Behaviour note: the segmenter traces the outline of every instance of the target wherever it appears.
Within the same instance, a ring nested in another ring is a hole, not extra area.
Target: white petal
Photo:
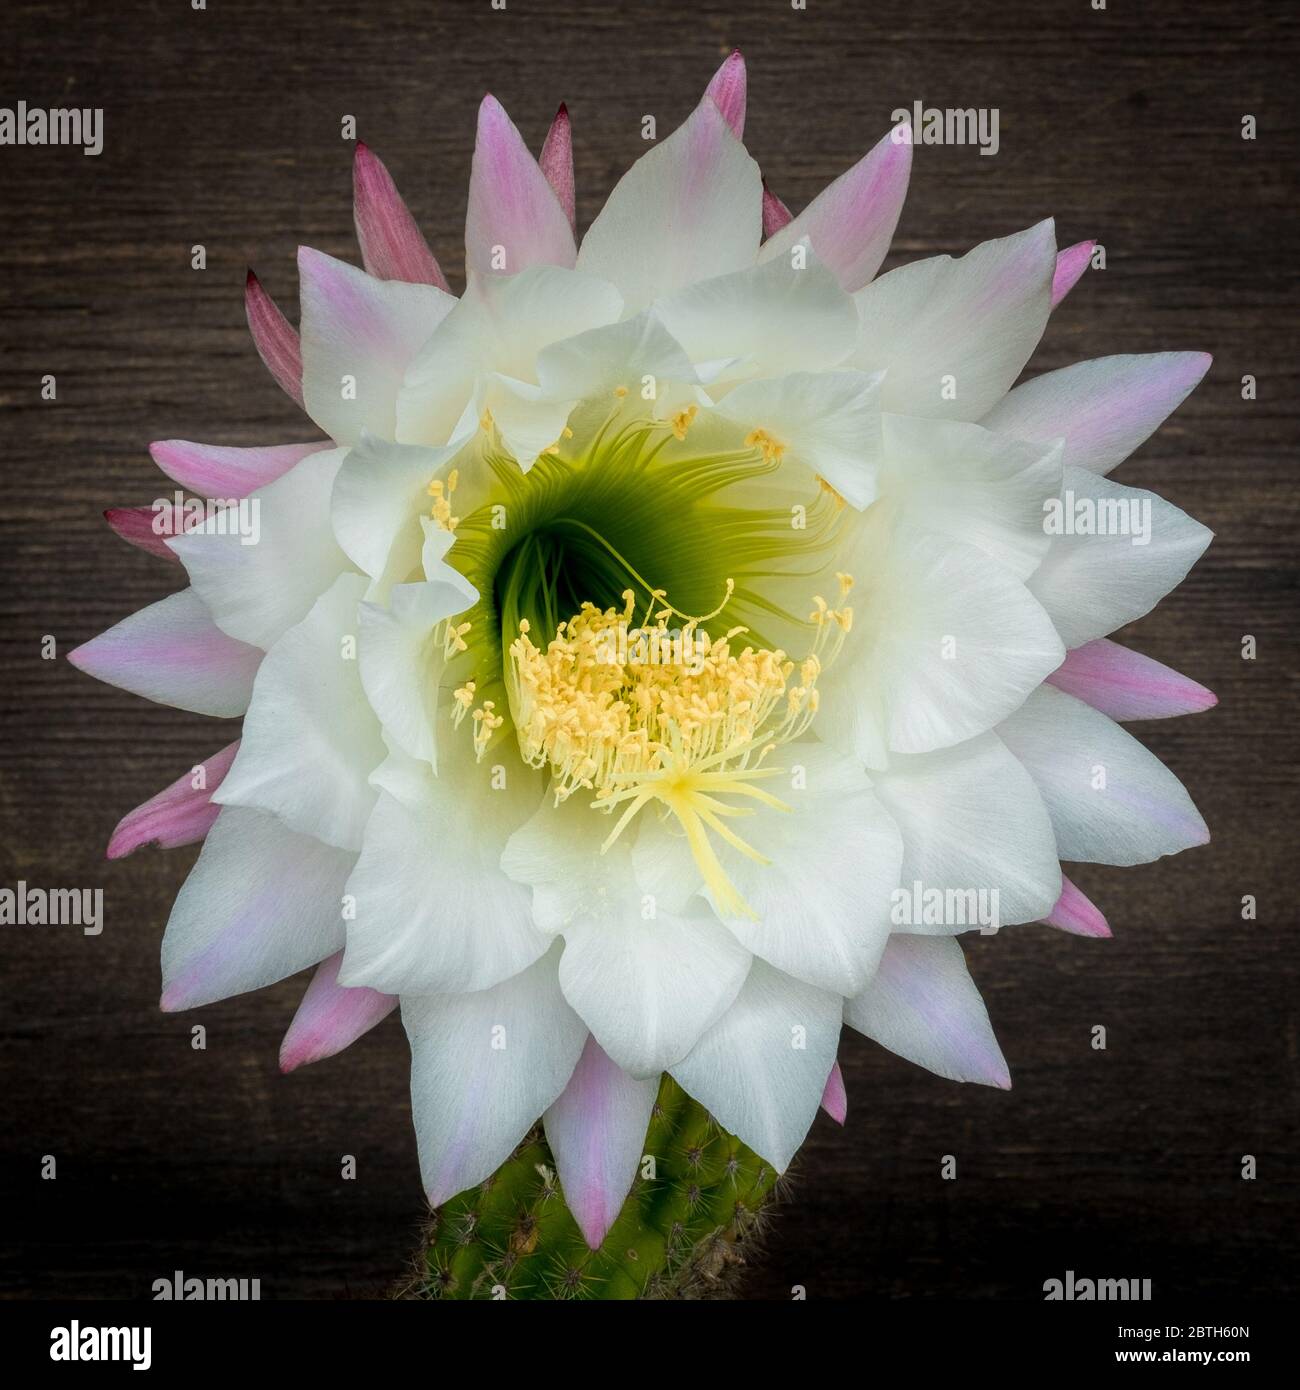
[[[760,429],[784,448],[781,463],[804,467],[825,480],[851,505],[862,510],[875,499],[882,452],[879,395],[882,377],[856,372],[800,373],[746,382],[728,393],[716,408],[719,413],[748,429]]]
[[[148,699],[217,718],[239,716],[247,708],[255,675],[263,656],[260,649],[235,640],[216,627],[203,601],[190,589],[182,590],[136,612],[68,654],[70,663],[94,677]]]
[[[1010,1088],[1009,1074],[978,991],[968,973],[960,945],[952,938],[898,934],[892,936],[877,975],[865,992],[845,1005],[843,1021],[893,1052],[947,1079]]]
[[[761,178],[757,167],[711,100],[706,98],[683,125],[641,157],[617,184],[583,240],[577,259],[578,268],[606,278],[623,291],[629,313],[638,311],[657,299],[696,281],[736,270],[753,262],[761,236]]]
[[[476,398],[475,412],[490,414],[505,447],[526,473],[543,451],[558,443],[570,413],[576,404],[576,400],[554,401],[547,399],[539,386],[492,373],[482,379]]]
[[[421,519],[429,516],[431,504],[427,486],[446,468],[454,450],[392,444],[367,434],[348,453],[334,480],[331,503],[332,526],[340,546],[357,568],[378,582],[381,593],[409,578],[419,561],[423,540]]]
[[[817,1112],[830,1069],[835,1061],[841,1025],[842,1000],[837,996],[791,979],[757,959],[742,991],[728,1012],[701,1040],[686,1059],[671,1069],[671,1074],[721,1125],[781,1172],[785,1169],[802,1143]]]
[[[758,919],[728,918],[728,926],[748,949],[788,975],[842,995],[857,994],[871,977],[890,931],[889,896],[898,885],[903,846],[896,825],[873,794],[870,783],[858,765],[827,745],[800,743],[787,746],[768,762],[783,767],[787,775],[757,784],[792,808],[787,813],[760,805],[752,816],[731,820],[729,827],[770,862],[761,865],[720,842],[718,851],[721,864]]]
[[[659,1077],[637,1080],[627,1075],[608,1058],[594,1038],[590,1038],[566,1088],[544,1117],[546,1138],[554,1156],[565,1199],[591,1249],[598,1248],[619,1213],[639,1167],[651,1113],[659,1087]]]
[[[655,908],[652,918],[644,918],[640,898],[618,893],[601,914],[580,917],[564,927],[565,948],[558,971],[565,996],[613,1060],[635,1077],[655,1076],[682,1059],[731,1004],[744,981],[752,957],[701,903],[690,915],[678,916]]]
[[[594,276],[550,266],[535,266],[516,275],[470,275],[465,295],[411,363],[398,403],[398,440],[437,445],[449,442],[476,395],[478,383],[491,372],[536,385],[536,358],[543,347],[619,319],[624,301],[612,285]]]
[[[382,438],[394,438],[397,398],[408,363],[457,301],[436,286],[376,279],[356,268],[306,247],[299,248],[304,403],[310,417],[339,444],[357,442],[363,429]]]
[[[986,731],[1008,714],[1062,661],[1065,652],[1045,612],[1021,583],[973,547],[902,524],[891,529],[888,516],[875,517],[872,508],[856,536],[856,552],[845,565],[855,579],[853,628],[841,653],[821,677],[822,702],[816,725],[820,737],[856,751],[869,765],[879,765],[879,743],[896,752],[923,752],[949,746]]]
[[[366,829],[360,858],[347,886],[356,903],[339,980],[348,986],[363,985],[393,994],[475,991],[487,988],[529,966],[545,951],[549,939],[533,927],[527,890],[508,878],[499,866],[507,835],[530,815],[542,792],[540,775],[519,765],[509,766],[502,786],[488,762],[475,762],[469,728],[461,728],[442,739],[440,777],[428,765],[395,752],[373,776],[381,792]]]
[[[534,263],[572,266],[576,251],[569,219],[543,173],[500,103],[489,94],[480,105],[476,143],[472,163],[465,233],[466,267],[476,272],[517,272]]]
[[[1047,610],[1067,647],[1072,648],[1108,634],[1148,612],[1183,579],[1211,541],[1213,533],[1172,504],[1146,490],[1130,488],[1079,468],[1066,468],[1062,488],[1062,524],[1075,526],[1075,534],[1055,534],[1040,566],[1029,582],[1029,589]],[[1108,534],[1080,534],[1080,525],[1084,517],[1096,517]]]
[[[342,892],[355,856],[289,830],[273,816],[260,811],[234,807],[222,810],[203,844],[199,858],[175,901],[162,944],[163,1008],[169,1011],[190,1008],[269,985],[321,961],[343,945]]]
[[[1051,542],[1043,527],[1045,500],[1058,496],[1062,478],[1060,442],[1034,444],[1003,437],[974,424],[885,415],[883,425],[885,465],[880,490],[919,524],[978,548],[1017,578],[1025,581],[1040,564]]]
[[[986,427],[1024,439],[1065,438],[1064,463],[1105,474],[1130,455],[1190,393],[1212,363],[1204,353],[1158,353],[1114,356],[1083,362],[1038,376],[1012,390],[982,421]]]
[[[307,614],[316,600],[349,565],[335,539],[330,519],[330,497],[335,478],[346,454],[340,449],[308,455],[284,475],[250,495],[257,506],[260,532],[257,543],[245,545],[238,533],[218,534],[219,518],[167,542],[184,564],[196,593],[203,599],[218,627],[235,639],[266,649]]]
[[[860,319],[859,343],[851,364],[867,371],[887,370],[881,408],[893,413],[974,421],[983,416],[1012,385],[1040,338],[1049,314],[1056,251],[1053,224],[1050,220],[1009,237],[982,243],[957,261],[946,257],[931,258],[890,271],[854,295]]]
[[[900,886],[909,893],[918,882],[925,889],[997,891],[998,925],[1040,920],[1051,910],[1061,892],[1061,877],[1051,820],[1031,777],[995,734],[989,733],[936,753],[892,757],[887,770],[872,774],[873,789],[901,829],[904,849]],[[951,926],[925,926],[914,921],[906,930],[939,933],[977,926],[976,920]]]
[[[380,726],[365,697],[356,660],[357,606],[367,586],[363,577],[346,573],[322,596],[305,619],[276,642],[259,669],[236,760],[212,799],[220,804],[258,807],[278,815],[289,828],[343,849],[356,851],[376,796],[367,778],[385,756]]]
[[[554,399],[575,399],[604,394],[622,386],[633,392],[642,393],[647,376],[658,393],[659,384],[696,382],[697,375],[685,351],[653,313],[644,312],[621,322],[589,330],[544,348],[537,357],[537,379],[547,396]]]
[[[832,266],[845,289],[856,290],[872,279],[888,251],[906,192],[911,162],[911,141],[900,138],[897,126],[862,159],[823,190],[806,209],[769,238],[759,255],[762,260],[790,254],[792,247],[806,237],[821,258]]]
[[[655,312],[695,364],[712,364],[724,382],[788,372],[825,370],[841,362],[853,347],[858,326],[853,302],[825,266],[810,256],[805,267],[796,270],[785,257],[695,284],[656,304]]]
[[[1000,736],[1033,777],[1051,816],[1061,860],[1133,866],[1209,841],[1208,829],[1179,780],[1152,753],[1107,716],[1051,686],[1043,686],[998,730]]]
[[[566,944],[558,972],[565,995],[612,1059],[636,1077],[654,1076],[682,1057],[730,1004],[744,979],[751,957],[699,902],[693,909],[673,910],[637,880],[628,831],[604,853],[601,847],[616,821],[573,796],[557,807],[548,795],[529,822],[513,835],[501,862],[508,873],[534,887],[534,914],[540,925],[563,933]]]
[[[410,756],[428,761],[437,770],[439,693],[445,661],[444,644],[438,630],[443,621],[472,607],[479,597],[473,586],[445,563],[437,577],[425,582],[397,586],[391,591],[389,608],[363,602],[358,612],[359,672],[367,698],[391,740]]]
[[[554,952],[521,973],[491,989],[469,994],[402,997],[402,1015],[412,1048],[412,1107],[424,1184],[431,1205],[438,1206],[457,1193],[485,1179],[506,1160],[518,1142],[565,1089],[584,1046],[588,1032],[560,995]]]
[[[548,792],[529,819],[512,833],[501,855],[501,867],[512,879],[531,888],[533,919],[541,930],[556,933],[577,917],[600,911],[610,885],[626,874],[627,845],[616,844],[608,855],[600,853],[602,842],[614,825],[606,815],[595,811],[581,796],[572,796],[557,806]]]

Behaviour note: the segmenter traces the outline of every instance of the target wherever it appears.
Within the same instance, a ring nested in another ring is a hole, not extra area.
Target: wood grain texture
[[[1080,869],[1078,882],[1108,913],[1116,940],[1096,943],[1029,926],[973,943],[971,959],[1016,1079],[1009,1094],[947,1084],[846,1033],[847,1128],[818,1119],[753,1296],[964,1298],[1035,1298],[1062,1271],[1152,1278],[1158,1295],[1277,1297],[1293,1287],[1297,1241],[1295,932],[1297,488],[1297,10],[1281,1],[1154,0],[1093,11],[1087,0],[922,0],[902,7],[815,0],[800,14],[780,0],[511,0],[502,14],[485,0],[188,5],[184,0],[7,4],[0,22],[0,102],[104,107],[106,151],[0,147],[0,390],[6,455],[0,522],[1,883],[104,886],[108,926],[97,939],[60,929],[2,929],[3,1291],[8,1296],[138,1297],[169,1272],[261,1278],[266,1298],[345,1297],[378,1292],[403,1269],[421,1213],[402,1030],[394,1017],[343,1056],[282,1079],[276,1051],[306,977],[187,1016],[158,1013],[158,938],[194,850],[103,863],[103,847],[117,817],[234,736],[230,727],[147,704],[39,656],[45,633],[65,651],[177,585],[179,574],[118,542],[100,512],[163,492],[144,445],[168,436],[251,444],[311,437],[252,352],[240,303],[246,266],[292,306],[298,242],[353,258],[346,112],[390,167],[451,276],[457,275],[476,104],[492,89],[536,148],[561,97],[574,117],[581,224],[642,145],[641,115],[654,112],[663,133],[686,115],[721,55],[738,43],[751,63],[750,147],[778,193],[796,209],[879,137],[899,105],[999,108],[1002,150],[921,148],[891,262],[963,248],[1055,214],[1061,244],[1097,236],[1109,257],[1056,312],[1031,371],[1114,352],[1204,349],[1217,359],[1205,384],[1119,476],[1160,492],[1214,528],[1218,538],[1182,589],[1132,631],[1132,641],[1220,693],[1217,711],[1139,731],[1185,781],[1215,834],[1210,847],[1139,869]],[[1241,1154],[1258,1156],[1259,1180],[1239,1179]],[[58,403],[38,397],[45,372],[58,375]],[[58,1181],[38,1180],[44,1153],[58,1156]],[[341,1155],[357,1155],[357,1181],[339,1180]],[[958,1181],[939,1180],[943,1154],[958,1157]],[[1258,895],[1258,921],[1240,920],[1244,893]],[[192,1023],[207,1025],[207,1051],[190,1050]],[[207,246],[207,271],[190,270],[190,246]],[[1258,376],[1259,400],[1240,399],[1244,373]],[[1091,1050],[1092,1025],[1108,1027],[1109,1049]],[[1258,117],[1258,140],[1240,139],[1244,113]],[[1245,633],[1258,638],[1258,659],[1240,659]]]

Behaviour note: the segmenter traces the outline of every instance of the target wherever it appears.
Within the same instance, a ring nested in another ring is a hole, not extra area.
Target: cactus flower
[[[1208,708],[1208,690],[1109,638],[1180,583],[1211,534],[1171,504],[1107,476],[1196,386],[1210,359],[1189,351],[1103,358],[1018,381],[1058,302],[1088,266],[1091,242],[1058,251],[1052,222],[880,274],[910,177],[910,128],[900,124],[795,217],[767,187],[742,141],[746,70],[733,54],[688,119],[629,168],[578,241],[569,119],[563,106],[537,159],[493,97],[480,105],[465,232],[466,288],[457,298],[380,160],[356,146],[354,210],[364,269],[302,247],[296,331],[250,273],[245,303],[253,338],[271,373],[324,437],[251,449],[164,440],[151,455],[177,486],[216,505],[161,515],[136,506],[108,514],[122,537],[184,567],[186,586],[77,649],[72,662],[102,680],[182,709],[243,720],[241,737],[121,821],[108,853],[204,841],[162,938],[163,1010],[185,1010],[316,970],[280,1052],[284,1071],[338,1053],[398,1006],[412,1052],[411,1096],[424,1188],[437,1209],[530,1155],[509,1200],[562,1208],[594,1255],[625,1208],[631,1244],[648,1224],[677,1121],[729,1177],[749,1163],[756,1202],[798,1151],[821,1106],[843,1122],[842,1024],[941,1077],[1007,1088],[1009,1073],[959,945],[960,934],[1040,921],[1082,936],[1109,936],[1103,915],[1062,875],[1061,862],[1140,864],[1206,841],[1208,830],[1179,781],[1120,724]],[[226,522],[240,504],[256,505],[256,535]],[[642,1290],[623,1268],[590,1274]]]

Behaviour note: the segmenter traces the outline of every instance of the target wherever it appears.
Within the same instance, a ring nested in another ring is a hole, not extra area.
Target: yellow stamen
[[[427,492],[434,499],[431,514],[432,519],[445,531],[454,532],[461,519],[452,514],[450,499],[458,483],[459,477],[458,470],[452,469],[448,475],[445,486],[443,480],[435,479],[428,485]]]
[[[698,405],[690,405],[672,416],[670,421],[673,434],[677,440],[682,441],[686,439],[688,431],[698,413]]]
[[[786,811],[790,807],[756,783],[782,773],[765,762],[773,750],[805,734],[817,710],[817,676],[842,643],[852,614],[848,608],[832,609],[819,596],[812,618],[817,630],[813,651],[797,665],[781,651],[731,645],[746,629],[737,627],[715,641],[691,617],[674,633],[666,624],[676,611],[654,590],[641,628],[632,629],[635,595],[629,590],[622,610],[585,604],[577,615],[562,623],[544,652],[533,644],[525,622],[508,652],[513,677],[515,723],[522,755],[531,766],[550,768],[556,804],[580,790],[591,791],[595,810],[621,811],[601,851],[613,845],[643,807],[653,802],[679,822],[696,864],[720,911],[729,916],[754,915],[726,874],[714,846],[715,837],[756,862],[768,861],[724,822],[753,812],[751,802]],[[852,580],[840,577],[841,597]]]
[[[746,436],[744,442],[747,447],[756,448],[760,451],[765,463],[771,464],[780,462],[787,448],[786,444],[777,440],[764,429],[759,428],[752,431]]]

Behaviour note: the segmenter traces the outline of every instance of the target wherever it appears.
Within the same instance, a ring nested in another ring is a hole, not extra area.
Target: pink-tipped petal
[[[159,1004],[165,1013],[191,1008],[270,985],[316,964],[343,948],[346,936],[339,906],[355,855],[289,830],[275,816],[245,807],[225,806],[208,834],[196,863],[174,903],[162,943],[163,993]]]
[[[906,193],[911,165],[912,147],[910,141],[895,141],[892,133],[882,138],[868,154],[819,194],[808,207],[765,243],[759,260],[785,253],[806,236],[816,256],[834,271],[845,291],[856,291],[871,281],[888,251]]]
[[[1217,705],[1217,698],[1209,689],[1155,660],[1102,637],[1071,650],[1062,665],[1048,677],[1049,683],[1119,721],[1173,717],[1206,710]]]
[[[1051,307],[1056,307],[1076,284],[1088,268],[1095,241],[1089,240],[1073,245],[1060,251],[1057,257],[1051,290]]]
[[[247,275],[245,301],[247,319],[258,353],[278,384],[299,406],[303,405],[301,348],[298,334],[261,284],[251,268]]]
[[[546,137],[539,160],[540,168],[566,214],[572,229],[576,224],[576,194],[573,157],[571,123],[565,103],[561,103]]]
[[[614,284],[624,296],[623,317],[629,317],[656,301],[701,281],[752,267],[761,241],[761,174],[713,101],[703,97],[686,121],[666,138],[651,146],[619,180],[584,237],[576,268]]]
[[[861,995],[846,1001],[843,1021],[890,1050],[944,1078],[1010,1089],[1010,1076],[980,995],[966,968],[962,951],[954,936],[891,934],[873,981]]]
[[[68,654],[70,663],[98,679],[160,703],[216,717],[235,717],[245,713],[263,651],[227,636],[213,622],[205,606],[189,588],[140,610]]]
[[[718,107],[737,139],[743,138],[747,96],[747,78],[744,60],[739,50],[734,50],[721,65],[707,87],[706,94]]]
[[[1065,437],[1064,465],[1081,467],[1105,475],[1149,437],[1198,384],[1212,363],[1210,355],[1197,352],[1167,352],[1151,354],[1121,355],[1089,360],[1036,376],[1010,391],[979,422],[987,428],[1022,439],[1040,441]]]
[[[1047,924],[1071,934],[1094,938],[1110,938],[1112,934],[1104,916],[1071,881],[1063,877],[1061,894],[1057,902],[1044,920]]]
[[[408,365],[458,300],[436,285],[377,279],[359,268],[306,246],[298,247],[305,408],[313,420],[340,445],[354,445],[366,431],[385,441],[395,439],[397,401]],[[350,391],[339,390],[346,378]]]
[[[183,487],[206,497],[240,499],[276,480],[307,456],[331,446],[329,441],[246,448],[205,444],[181,440],[162,440],[149,445],[152,461],[167,475]]]
[[[836,1061],[828,1076],[821,1103],[822,1109],[838,1124],[842,1126],[845,1122],[847,1111],[847,1095],[840,1064]]]
[[[535,264],[573,267],[576,255],[573,229],[557,195],[500,103],[488,94],[480,106],[476,144],[472,164],[466,227],[466,264],[468,271],[515,274]]]
[[[366,271],[379,279],[428,284],[447,291],[451,287],[384,164],[365,144],[358,142],[355,149],[353,172],[354,192],[354,221]]]
[[[167,547],[166,538],[179,533],[171,528],[170,508],[165,512],[160,512],[151,506],[109,508],[103,513],[113,531],[128,543],[156,557],[179,564],[178,557]],[[188,530],[202,518],[195,517],[181,524]],[[161,516],[167,516],[163,531],[156,529],[156,523]]]
[[[300,1066],[336,1055],[384,1019],[398,1004],[398,998],[366,987],[344,987],[337,982],[343,954],[341,950],[319,964],[281,1045],[279,1061],[281,1071],[287,1074]]]
[[[222,809],[210,800],[224,778],[239,747],[237,740],[187,772],[163,790],[129,813],[119,822],[109,842],[106,857],[111,860],[119,859],[146,845],[155,844],[163,848],[173,848],[203,840]]]
[[[545,1133],[553,1152],[565,1198],[590,1248],[598,1249],[619,1212],[637,1172],[652,1108],[658,1089],[658,1077],[639,1081],[624,1073],[607,1055],[593,1037],[589,1037],[568,1085],[544,1116]]]
[[[764,179],[762,197],[762,230],[764,239],[770,238],[787,225],[793,218],[793,214],[780,198],[772,192]]]

